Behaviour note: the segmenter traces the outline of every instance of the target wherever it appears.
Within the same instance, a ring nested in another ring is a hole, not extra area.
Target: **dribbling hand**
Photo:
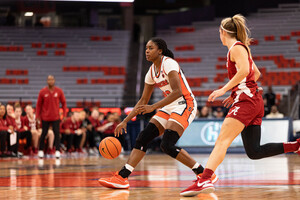
[[[123,122],[120,123],[120,125],[119,123],[115,129],[114,133],[115,137],[118,137],[123,134],[123,129],[126,134],[127,132],[127,123]]]

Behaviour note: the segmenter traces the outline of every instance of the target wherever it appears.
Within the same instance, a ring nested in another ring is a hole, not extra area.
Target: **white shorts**
[[[168,121],[173,121],[177,123],[184,128],[184,131],[194,119],[196,115],[197,108],[197,104],[195,100],[191,101],[184,101],[174,102],[160,109],[153,117],[153,119],[157,120],[165,129]]]

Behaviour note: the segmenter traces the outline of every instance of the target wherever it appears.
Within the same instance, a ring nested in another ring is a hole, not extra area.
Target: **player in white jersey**
[[[173,53],[168,49],[165,41],[159,38],[151,38],[146,45],[146,59],[153,63],[146,75],[144,89],[142,96],[130,114],[119,124],[115,130],[115,135],[118,136],[126,130],[127,123],[134,117],[139,114],[150,113],[159,108],[159,110],[146,127],[137,137],[135,146],[131,153],[126,165],[112,177],[106,178],[102,178],[98,180],[101,185],[111,188],[129,188],[128,178],[131,173],[144,156],[146,152],[148,144],[155,138],[163,134],[161,145],[163,152],[176,159],[188,167],[192,169],[197,176],[201,176],[204,168],[199,164],[183,149],[174,145],[182,135],[184,131],[193,120],[196,114],[197,106],[194,96],[178,64],[174,59]],[[147,105],[156,85],[163,91],[165,96],[162,100],[151,105]],[[211,180],[215,182],[219,179],[214,175]]]

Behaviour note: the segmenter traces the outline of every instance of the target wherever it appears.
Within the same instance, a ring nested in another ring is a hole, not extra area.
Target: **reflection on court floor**
[[[179,197],[179,192],[191,184],[195,177],[191,170],[178,162],[164,155],[147,155],[143,161],[137,167],[129,179],[131,188],[128,190],[112,190],[101,187],[97,182],[98,178],[111,176],[113,172],[119,170],[126,161],[128,156],[111,160],[107,160],[99,157],[64,159],[59,160],[53,159],[37,160],[39,159],[25,159],[19,160],[9,159],[0,161],[0,191],[1,199],[42,199],[46,196],[50,199],[149,199],[188,199]],[[220,179],[215,185],[217,190],[212,194],[202,194],[197,196],[196,199],[239,199],[243,198],[258,199],[299,199],[300,193],[300,157],[292,154],[259,160],[254,161],[249,159],[243,154],[229,154],[216,172]],[[194,155],[192,156],[200,163],[206,164],[208,155]]]

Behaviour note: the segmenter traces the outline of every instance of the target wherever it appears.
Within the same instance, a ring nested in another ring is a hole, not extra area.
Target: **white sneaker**
[[[44,158],[44,152],[41,150],[39,150],[38,153],[38,157],[40,158]]]
[[[55,155],[56,158],[59,159],[61,155],[60,151],[56,150]]]

